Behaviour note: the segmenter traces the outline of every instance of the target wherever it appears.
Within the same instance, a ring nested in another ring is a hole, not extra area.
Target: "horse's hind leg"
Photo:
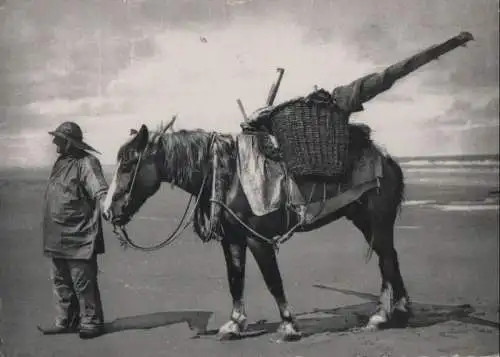
[[[228,240],[231,238],[226,238],[222,241],[222,245],[226,263],[228,282],[233,304],[230,320],[219,328],[218,335],[219,339],[226,339],[236,337],[245,329],[247,316],[245,312],[243,296],[245,272],[246,258],[246,249],[247,247],[245,239],[239,239],[234,242]]]
[[[370,319],[368,327],[374,327],[373,328],[406,324],[409,317],[409,301],[400,270],[398,255],[393,242],[393,228],[392,227],[375,227],[373,247],[379,258],[379,267],[382,277],[382,285],[378,311]]]
[[[355,226],[360,229],[368,243],[373,249],[378,256],[382,282],[381,292],[377,312],[370,318],[367,328],[374,328],[387,326],[391,322],[397,322],[392,318],[398,318],[398,323],[406,323],[409,315],[407,293],[400,270],[398,256],[394,246],[394,223],[396,214],[396,210],[392,212],[382,208],[382,206],[374,204],[381,197],[371,196],[367,196],[365,202],[351,218]]]
[[[289,309],[287,300],[285,296],[282,279],[279,269],[274,248],[274,247],[267,243],[261,241],[256,238],[248,237],[248,245],[257,263],[262,274],[268,289],[274,298],[278,306],[282,322],[278,331],[281,335],[281,338],[286,341],[290,341],[300,339],[301,335],[296,324],[293,316]]]

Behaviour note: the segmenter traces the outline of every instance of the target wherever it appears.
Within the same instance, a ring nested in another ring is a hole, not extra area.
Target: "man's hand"
[[[106,195],[104,195],[102,199],[101,197],[100,203],[101,215],[104,220],[109,222],[111,218],[111,217],[110,213],[105,204],[105,199]]]

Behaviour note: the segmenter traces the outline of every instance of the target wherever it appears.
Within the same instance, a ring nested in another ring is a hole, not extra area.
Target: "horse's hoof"
[[[394,310],[393,314],[391,318],[391,326],[395,328],[403,328],[408,326],[409,321],[411,317],[411,311]]]
[[[241,333],[244,328],[244,323],[238,323],[232,320],[229,321],[219,328],[217,335],[217,339],[221,341],[232,340],[241,338]]]
[[[406,312],[410,312],[411,310],[411,305],[410,301],[408,297],[403,297],[396,301],[394,305],[394,310],[397,310]]]
[[[281,342],[291,342],[300,340],[302,338],[302,334],[298,329],[298,328],[294,323],[290,322],[282,322],[280,326],[279,327],[277,332],[279,336],[276,342],[280,343]]]
[[[394,308],[391,318],[391,326],[393,327],[400,328],[407,327],[410,320],[413,315],[411,307],[411,303],[407,297],[403,297],[396,302]]]
[[[367,325],[356,330],[354,332],[360,333],[361,332],[371,332],[378,331],[380,328],[380,326],[376,324],[374,324],[368,323]]]
[[[217,340],[222,341],[228,341],[241,339],[241,334],[239,333],[226,333],[218,332],[216,336]]]
[[[365,331],[375,331],[380,329],[388,323],[388,319],[386,314],[382,311],[381,311],[371,316],[367,324],[363,329]]]

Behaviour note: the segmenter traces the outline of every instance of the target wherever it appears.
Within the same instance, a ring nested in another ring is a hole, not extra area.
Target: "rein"
[[[129,202],[131,193],[134,187],[136,179],[138,172],[142,159],[143,155],[147,148],[147,146],[143,149],[144,150],[140,152],[138,160],[132,179],[128,192],[126,194],[126,205]]]
[[[191,195],[182,217],[179,223],[172,233],[161,242],[151,246],[141,246],[134,242],[129,236],[125,226],[113,224],[113,233],[116,235],[122,246],[126,247],[130,246],[135,249],[140,251],[149,252],[161,249],[162,248],[171,244],[180,237],[180,236],[193,221],[195,211],[200,202],[209,175],[209,171],[205,169],[205,174],[203,178],[201,186],[196,198],[194,205],[190,213],[186,223],[184,223],[185,220],[194,195]],[[130,198],[131,193],[134,186],[143,155],[147,148],[147,146],[139,155],[138,162],[134,172],[130,187],[127,193],[127,203]],[[213,133],[210,138],[208,149],[209,153],[215,141],[215,134]]]
[[[232,217],[238,221],[238,223],[256,237],[269,244],[273,246],[275,250],[279,250],[279,244],[282,244],[289,240],[297,229],[305,223],[304,221],[300,221],[292,227],[285,233],[275,238],[270,238],[263,235],[257,232],[248,225],[229,207],[225,203],[218,200],[213,199],[209,201],[216,203],[225,209]],[[323,186],[323,194],[322,205],[320,211],[314,216],[312,220],[316,218],[322,213],[326,199],[326,183]],[[312,189],[308,200],[306,204],[306,207],[311,203],[313,194],[314,194],[316,187],[315,183]]]

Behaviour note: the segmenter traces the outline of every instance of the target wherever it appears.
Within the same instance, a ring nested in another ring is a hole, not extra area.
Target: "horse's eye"
[[[137,155],[135,151],[125,151],[123,155],[123,161],[125,162],[129,162],[135,159]]]

